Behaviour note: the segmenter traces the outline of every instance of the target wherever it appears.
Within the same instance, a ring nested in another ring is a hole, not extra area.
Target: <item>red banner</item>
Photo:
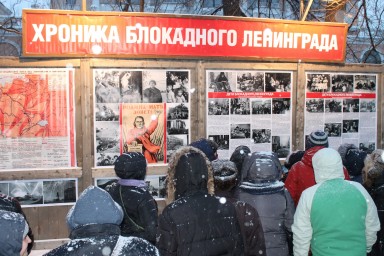
[[[208,98],[290,98],[292,93],[288,92],[208,92]]]
[[[307,98],[341,98],[360,99],[374,99],[376,98],[376,94],[374,93],[352,93],[328,92],[308,92],[306,95]]]
[[[213,16],[192,16],[150,15],[141,13],[87,12],[76,12],[44,10],[23,10],[23,55],[43,57],[56,56],[62,57],[79,56],[103,57],[107,56],[120,57],[154,57],[173,58],[177,56],[188,58],[215,57],[296,61],[333,62],[343,62],[345,58],[347,24],[335,23],[305,22],[282,20],[243,18],[229,18]]]

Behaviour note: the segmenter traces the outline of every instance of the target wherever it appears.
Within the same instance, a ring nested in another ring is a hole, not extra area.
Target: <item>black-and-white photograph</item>
[[[208,100],[208,115],[229,115],[229,99],[228,99],[213,98]]]
[[[360,99],[360,112],[376,112],[376,100],[374,99]]]
[[[144,70],[143,72],[142,70],[143,79],[142,77],[143,85],[143,103],[159,103],[166,102],[166,74],[165,70]]]
[[[168,120],[185,119],[189,119],[189,112],[188,105],[183,103],[179,103],[181,104],[167,104],[167,118]]]
[[[252,129],[252,137],[253,141],[255,144],[262,143],[271,143],[271,129]]]
[[[231,134],[230,138],[233,139],[243,139],[250,138],[250,124],[231,124],[230,131],[231,129]]]
[[[15,197],[20,203],[22,205],[32,205],[43,204],[43,181],[17,181],[9,183],[9,196]]]
[[[142,102],[142,71],[114,69],[104,69],[100,70],[95,68],[94,73],[94,79],[95,97],[97,103],[117,103],[121,102],[126,103],[138,103]]]
[[[328,113],[335,113],[342,112],[342,106],[343,108],[342,100],[340,99],[325,99],[325,112]]]
[[[114,165],[114,163],[118,157],[119,155],[119,153],[97,153],[96,156],[96,166],[109,166]]]
[[[165,175],[149,175],[147,176],[146,176],[145,180],[149,193],[155,198],[164,198],[165,183],[164,180]]]
[[[189,134],[189,120],[185,120],[177,119],[175,120],[168,120],[167,123],[167,132],[169,135],[180,134]]]
[[[120,148],[119,141],[120,135],[119,122],[97,122],[96,124],[95,122],[96,129],[95,127],[96,133],[96,149],[97,153],[118,153],[120,152]]]
[[[228,150],[229,148],[229,135],[209,135],[208,138],[209,139],[217,143],[218,147],[218,150]]]
[[[44,204],[56,204],[71,203],[75,203],[77,198],[77,187],[76,180],[74,179],[64,179],[60,180],[51,180],[43,181],[43,192]]]
[[[264,92],[264,74],[263,72],[255,71],[243,71],[237,73],[237,90],[235,91],[246,92]]]
[[[290,151],[290,136],[286,135],[284,136],[272,136],[272,151],[276,153],[277,153],[278,157],[281,158],[285,158],[289,155]]]
[[[100,70],[94,69],[94,81],[95,95],[95,99],[97,103],[119,103],[121,96],[120,90],[119,77],[120,71],[107,69]]]
[[[328,134],[328,137],[341,137],[341,123],[325,123],[324,126],[324,132]]]
[[[266,71],[265,76],[265,91],[268,92],[290,92],[291,90],[291,73],[285,73],[275,72],[271,73]]]
[[[120,102],[125,103],[141,103],[142,101],[142,86],[143,88],[142,79],[142,71],[138,71],[128,70],[126,71],[120,71],[119,74],[119,86],[120,90],[121,98]]]
[[[271,114],[271,99],[256,99],[258,100],[253,100],[251,101],[252,107],[252,114],[256,115],[260,115]]]
[[[174,70],[172,71],[167,71],[166,74],[167,98],[167,102],[172,103],[185,103],[189,102],[190,83],[189,72],[187,71]],[[174,99],[171,99],[172,95],[171,91],[172,93],[173,91]]]
[[[288,98],[273,98],[272,101],[272,113],[275,114],[285,114],[289,112],[290,110],[290,99]]]
[[[119,121],[119,104],[110,104],[98,103],[94,106],[96,107],[95,111],[95,115],[96,121]]]
[[[324,111],[324,99],[306,99],[306,111],[312,113],[323,113]]]
[[[310,92],[329,92],[330,90],[330,83],[331,83],[329,74],[307,74],[307,90]]]
[[[354,92],[358,92],[356,93],[363,92],[375,92],[376,90],[376,76],[374,75],[355,75],[354,80]]]
[[[332,81],[331,84],[331,92],[353,92],[353,75],[340,74],[336,74],[331,76]]]
[[[0,194],[7,194],[8,196],[9,192],[9,183],[7,182],[1,182],[0,185]]]
[[[343,102],[343,112],[359,112],[359,99],[344,99]]]
[[[249,115],[250,113],[250,99],[248,98],[233,98],[235,99],[231,99],[230,113],[236,115]]]
[[[359,120],[343,120],[343,133],[358,133],[359,131]]]
[[[166,194],[165,187],[165,180],[166,176],[164,175],[147,175],[145,178],[145,182],[148,190],[154,198],[164,198]],[[103,189],[106,189],[106,187],[118,181],[118,177],[107,177],[103,178],[99,178],[95,179],[95,186],[99,187]]]
[[[168,161],[170,157],[173,152],[181,147],[188,145],[188,136],[187,134],[184,134],[180,135],[167,135],[166,140],[167,138],[167,159]]]
[[[359,145],[359,149],[367,153],[367,154],[371,154],[376,148],[376,146],[374,142],[360,142]]]
[[[167,194],[166,189],[167,189],[166,184],[166,175],[162,175],[160,176],[159,177],[159,198],[165,198]]]
[[[103,189],[107,189],[105,188],[113,183],[118,181],[118,178],[116,177],[108,177],[104,178],[95,178],[95,186],[99,187]]]
[[[235,90],[236,86],[236,72],[220,71],[211,71],[213,72],[208,72],[207,76],[207,80],[208,92],[231,92]]]

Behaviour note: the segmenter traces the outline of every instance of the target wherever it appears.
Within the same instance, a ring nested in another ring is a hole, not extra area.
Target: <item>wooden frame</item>
[[[39,60],[11,58],[1,58],[0,67],[5,68],[20,68],[37,67],[42,68],[65,67],[69,65],[75,69],[75,115],[77,167],[73,168],[9,170],[0,171],[0,180],[16,180],[62,178],[79,178],[79,193],[89,186],[94,184],[93,178],[110,177],[115,175],[112,167],[103,168],[94,166],[93,125],[93,91],[92,68],[146,68],[187,69],[191,70],[190,84],[194,92],[191,96],[191,127],[197,127],[191,130],[191,141],[201,138],[206,136],[206,115],[205,111],[206,97],[206,70],[217,69],[281,70],[293,72],[292,109],[292,150],[303,149],[304,127],[305,91],[306,80],[305,73],[309,71],[371,73],[378,74],[377,93],[377,148],[382,148],[384,144],[383,139],[383,131],[384,121],[382,117],[384,104],[383,99],[383,91],[380,85],[384,82],[384,65],[352,64],[322,64],[292,63],[282,63],[209,60],[170,60],[148,59],[144,60],[120,59],[98,59],[94,58],[50,60]],[[35,240],[42,240],[36,245],[37,249],[54,248],[68,237],[65,221],[65,216],[71,206],[52,206],[48,207],[36,207],[24,208],[35,235]],[[147,175],[165,175],[167,171],[167,164],[149,166]],[[161,202],[160,210],[166,205]],[[50,243],[50,239],[60,239]]]

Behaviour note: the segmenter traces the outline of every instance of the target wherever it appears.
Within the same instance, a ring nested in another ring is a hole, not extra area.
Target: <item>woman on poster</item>
[[[142,116],[136,116],[134,120],[134,128],[130,129],[128,133],[125,148],[127,150],[129,144],[135,143],[142,144],[143,154],[149,163],[157,163],[157,159],[156,154],[160,151],[160,146],[157,145],[151,142],[150,138],[151,134],[155,131],[158,125],[158,121],[161,111],[156,111],[155,114],[150,118],[152,119],[148,127],[145,126],[144,117]]]

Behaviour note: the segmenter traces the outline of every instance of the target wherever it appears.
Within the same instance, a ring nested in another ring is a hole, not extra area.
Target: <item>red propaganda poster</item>
[[[95,99],[94,106],[95,158],[95,166],[112,166],[115,160],[121,153],[129,151],[142,152],[148,160],[148,164],[165,164],[175,150],[189,144],[190,120],[190,70],[142,69],[114,69],[94,69],[94,95]]]
[[[164,129],[164,120],[165,103],[149,103],[147,104],[122,104],[120,108],[121,112],[121,135],[120,147],[123,152],[128,152],[135,151],[143,153],[149,163],[160,163],[165,161],[164,152],[165,140]]]

